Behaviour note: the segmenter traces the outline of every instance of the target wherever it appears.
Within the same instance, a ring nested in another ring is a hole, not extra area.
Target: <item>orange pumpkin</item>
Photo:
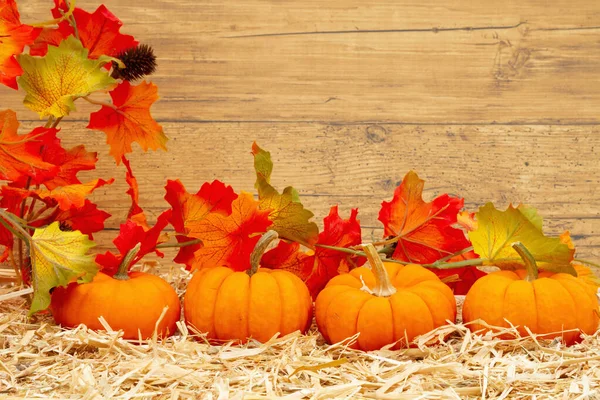
[[[533,334],[538,334],[545,338],[561,337],[566,345],[570,345],[580,340],[580,333],[592,334],[597,330],[600,320],[598,313],[598,301],[595,288],[584,279],[564,273],[538,272],[534,257],[519,243],[512,244],[525,261],[526,269],[511,271],[497,271],[479,279],[467,293],[463,307],[463,319],[471,331],[488,331],[496,327],[510,327],[509,323],[516,327],[521,336],[529,335],[526,326]],[[511,334],[504,334],[501,338],[513,338]],[[486,325],[477,322],[477,320],[485,321]]]
[[[456,318],[456,302],[451,290],[432,272],[421,266],[412,264],[403,266],[396,263],[382,262],[374,246],[369,244],[363,247],[372,269],[365,266],[354,269],[347,273],[332,278],[316,299],[315,308],[316,322],[320,331],[328,343],[335,343],[359,333],[358,339],[351,347],[367,351],[379,349],[386,345],[397,342],[396,347],[408,346],[416,336],[426,333]]]
[[[139,338],[148,339],[152,337],[155,330],[156,323],[162,313],[165,306],[169,306],[157,329],[158,336],[165,337],[172,335],[176,330],[176,322],[180,319],[181,309],[180,303],[177,293],[166,281],[159,277],[151,274],[140,272],[127,272],[129,256],[121,265],[119,272],[112,277],[101,272],[97,273],[92,282],[82,284],[72,283],[65,287],[58,287],[52,292],[50,309],[56,322],[64,327],[75,327],[83,323],[92,330],[104,330],[99,321],[101,315],[114,330],[124,330],[123,338],[134,340]]]
[[[260,258],[269,243],[277,237],[276,231],[268,231],[257,243],[251,257],[251,268],[243,272],[236,272],[229,268],[223,267],[204,268],[195,272],[188,285],[184,298],[184,315],[186,323],[197,331],[207,333],[208,339],[221,340],[232,340],[246,342],[250,337],[264,343],[277,333],[283,335],[299,330],[305,333],[312,321],[312,299],[304,282],[291,272],[264,268],[259,268]]]

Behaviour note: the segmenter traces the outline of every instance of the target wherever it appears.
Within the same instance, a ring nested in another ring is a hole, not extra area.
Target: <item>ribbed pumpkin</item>
[[[177,293],[166,281],[159,277],[148,273],[138,272],[127,272],[128,263],[127,258],[121,265],[118,272],[112,277],[101,272],[97,273],[92,282],[82,284],[72,283],[65,287],[58,287],[52,292],[50,309],[56,322],[65,327],[75,327],[84,323],[88,328],[96,330],[104,330],[98,319],[102,315],[113,330],[124,330],[123,338],[134,340],[139,338],[146,339],[152,338],[156,324],[165,306],[169,307],[156,330],[159,337],[166,337],[172,335],[176,330],[176,322],[180,320],[181,308]]]
[[[410,345],[414,338],[446,323],[447,320],[456,321],[456,302],[451,290],[432,272],[421,266],[412,264],[404,266],[396,263],[382,262],[374,246],[369,244],[364,247],[371,269],[366,266],[354,269],[349,272],[332,278],[318,296],[315,305],[316,322],[320,331],[328,343],[335,343],[359,333],[358,340],[351,347],[367,351],[379,349],[386,345],[397,342],[396,348]]]
[[[186,323],[199,332],[207,333],[207,338],[215,340],[234,340],[245,343],[250,337],[264,343],[277,333],[283,335],[299,330],[305,333],[312,321],[312,299],[304,282],[291,272],[264,268],[260,268],[260,258],[270,242],[278,237],[276,231],[268,231],[257,243],[251,257],[251,268],[243,272],[236,272],[229,268],[220,266],[196,271],[189,283],[184,298],[184,314]]]
[[[594,287],[584,279],[564,273],[538,272],[535,259],[519,242],[512,245],[524,259],[526,269],[511,271],[497,271],[479,279],[467,293],[463,307],[463,320],[471,331],[489,331],[489,326],[502,327],[510,327],[508,321],[518,329],[520,335],[525,336],[529,334],[525,328],[529,328],[532,333],[541,335],[545,338],[561,337],[565,344],[570,345],[580,340],[580,333],[592,334],[597,330],[600,320],[598,313],[598,301]],[[488,326],[476,323],[477,319],[484,321]],[[503,338],[512,338],[507,333]],[[570,332],[561,331],[574,330]]]

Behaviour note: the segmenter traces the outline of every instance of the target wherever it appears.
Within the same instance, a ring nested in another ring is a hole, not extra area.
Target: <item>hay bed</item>
[[[578,345],[566,348],[556,341],[527,338],[500,340],[495,335],[475,336],[462,324],[444,326],[416,340],[416,348],[399,351],[383,350],[367,353],[347,349],[349,341],[332,346],[325,344],[314,324],[307,336],[296,333],[261,344],[252,342],[244,346],[213,346],[180,323],[178,335],[163,341],[152,340],[137,345],[121,339],[119,332],[93,332],[82,326],[72,330],[61,330],[47,314],[27,320],[27,304],[22,296],[0,302],[0,398],[33,398],[44,397],[90,399],[115,398],[145,398],[168,399],[191,398],[214,399],[256,399],[273,398],[296,399],[353,398],[407,399],[528,397],[578,399],[599,397],[600,371],[600,333],[586,338]],[[188,273],[176,268],[162,275],[182,293],[188,278]],[[0,298],[10,296],[16,289],[5,286],[0,288]],[[426,342],[435,337],[445,338],[440,345],[426,346]]]

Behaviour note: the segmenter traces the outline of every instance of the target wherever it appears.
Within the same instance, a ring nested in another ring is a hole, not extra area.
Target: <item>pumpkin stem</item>
[[[129,280],[128,271],[130,265],[133,261],[140,249],[142,243],[138,243],[135,247],[128,251],[126,255],[119,266],[117,272],[113,277],[118,280]]]
[[[250,259],[251,268],[245,272],[251,277],[257,272],[260,266],[260,261],[265,251],[269,245],[272,241],[278,238],[278,233],[273,230],[269,230],[263,234],[256,244],[251,254]]]
[[[517,252],[524,262],[526,268],[527,274],[525,280],[531,282],[538,278],[538,267],[534,257],[528,249],[520,242],[516,242],[512,244],[513,249]]]
[[[396,293],[396,289],[392,284],[378,252],[373,244],[368,244],[362,245],[363,250],[375,275],[376,280],[376,284],[373,290],[373,294],[379,297],[387,297]]]

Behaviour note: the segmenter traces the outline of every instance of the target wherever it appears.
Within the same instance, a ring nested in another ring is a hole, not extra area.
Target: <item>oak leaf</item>
[[[76,98],[86,96],[95,91],[105,89],[114,84],[115,80],[108,75],[101,67],[112,59],[104,56],[96,60],[88,59],[88,50],[84,48],[79,40],[71,36],[60,43],[59,47],[50,47],[46,56],[40,58],[22,54],[17,58],[25,73],[19,78],[19,83],[27,93],[24,100],[24,104],[31,109],[39,113],[40,117],[51,116],[58,118],[67,115],[75,109],[74,102]]]
[[[32,178],[35,183],[39,183],[52,176],[56,173],[57,167],[50,163],[43,160],[41,153],[44,146],[52,142],[56,137],[56,129],[37,128],[27,135],[18,135],[17,131],[19,124],[17,120],[16,115],[12,110],[0,111],[0,180],[17,181],[28,178]]]
[[[93,256],[87,253],[95,244],[85,235],[78,231],[62,232],[57,221],[46,227],[36,229],[30,241],[29,247],[32,266],[32,280],[34,293],[29,314],[46,309],[50,303],[50,291],[53,287],[65,286],[74,281],[82,283],[91,281],[96,274],[98,269]]]
[[[431,263],[471,246],[463,231],[452,226],[457,222],[457,215],[464,203],[463,198],[457,198],[444,194],[437,197],[431,202],[427,203],[422,198],[424,182],[411,170],[396,189],[391,202],[383,202],[378,218],[384,225],[384,235],[397,242],[392,258],[412,263],[423,264]]]
[[[529,207],[525,213],[522,212],[523,208],[516,208],[511,205],[504,211],[497,210],[491,202],[479,208],[476,217],[478,224],[477,230],[468,233],[475,251],[484,261],[484,265],[493,265],[503,269],[525,268],[523,262],[511,245],[515,242],[521,242],[532,254],[540,269],[555,272],[564,272],[577,275],[571,264],[575,251],[559,238],[546,237],[541,229],[541,221]]]
[[[270,212],[260,210],[258,202],[253,199],[251,193],[243,192],[232,202],[232,211],[230,215],[225,215],[218,213],[210,213],[196,223],[189,224],[189,236],[202,240],[202,247],[195,252],[195,262],[191,269],[198,269],[217,266],[227,266],[237,271],[247,270],[250,266],[250,255],[261,234],[265,232],[272,224],[268,217]]]
[[[124,154],[132,152],[131,144],[136,141],[144,151],[161,149],[166,150],[167,139],[162,128],[152,117],[150,113],[150,107],[158,99],[157,88],[155,84],[143,82],[136,86],[132,86],[128,81],[124,81],[110,92],[113,103],[112,107],[104,106],[98,111],[91,114],[87,128],[103,131],[107,136],[107,142],[110,147],[110,153],[115,159],[118,164]]]
[[[279,237],[300,243],[308,247],[312,247],[318,239],[319,230],[316,224],[309,220],[315,215],[308,210],[306,210],[299,200],[299,196],[295,189],[287,186],[281,194],[270,184],[270,176],[273,166],[270,156],[270,153],[262,149],[255,143],[253,143],[252,150],[257,178],[255,185],[258,189],[260,209],[270,211],[269,218],[273,223],[272,229],[278,232]]]
[[[21,23],[15,0],[0,0],[0,83],[5,85],[14,89],[18,89],[16,77],[21,75],[24,72],[14,56],[21,54],[26,46],[33,43],[41,30]]]

